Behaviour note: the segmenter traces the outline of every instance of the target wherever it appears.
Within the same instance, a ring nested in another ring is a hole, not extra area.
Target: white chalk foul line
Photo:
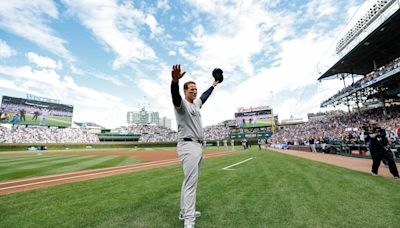
[[[75,179],[79,178],[92,176],[117,172],[128,170],[133,170],[148,167],[154,165],[154,162],[153,164],[149,164],[141,166],[131,167],[113,170],[109,171],[105,171],[87,174],[75,176],[68,177],[55,179],[42,181],[37,182],[33,183],[24,184],[13,186],[8,187],[0,188],[0,191],[5,190],[19,188],[24,187],[37,185],[41,184],[54,182],[67,180],[71,179]],[[176,163],[180,160],[176,159],[175,159],[171,161],[166,161],[157,163],[157,165],[161,165],[172,164]]]
[[[74,172],[65,174],[61,174],[49,176],[24,179],[25,180],[19,180],[0,183],[0,187],[0,191],[18,188],[38,185],[48,183],[61,181],[80,178],[111,173],[116,172],[132,170],[149,167],[151,167],[154,165],[166,165],[179,163],[179,159],[169,159],[151,162],[123,166],[104,168],[97,171],[99,172],[90,172],[97,170],[93,170]],[[23,182],[29,180],[34,180],[38,178],[38,182],[17,185],[6,187],[1,187],[2,185],[19,182]],[[204,157],[215,157],[227,154],[231,152],[227,153],[222,153],[207,155]],[[59,177],[59,178],[48,180],[44,180],[40,181],[40,179],[50,178],[48,177]],[[75,173],[79,174],[77,176],[61,177]],[[79,175],[80,172],[82,173]]]
[[[223,170],[233,170],[235,169],[230,169],[230,168],[238,165],[244,163],[253,159],[253,157],[249,158],[240,162],[234,164],[223,168]]]
[[[173,161],[177,159],[165,159],[167,160],[162,160],[149,162],[134,164],[121,166],[117,166],[105,168],[88,170],[78,171],[68,173],[64,173],[52,175],[44,176],[29,178],[18,180],[2,182],[0,182],[0,188],[4,185],[12,183],[24,182],[28,181],[44,179],[55,177],[61,177],[59,178],[69,175],[75,175],[73,174],[83,175],[96,172],[100,172],[108,170],[119,170],[122,168],[136,167],[138,166],[140,167],[144,165],[146,166],[150,164],[157,164],[161,162],[161,163],[169,161]]]

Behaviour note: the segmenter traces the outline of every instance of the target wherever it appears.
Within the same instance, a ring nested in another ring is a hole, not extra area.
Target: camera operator
[[[373,161],[371,173],[372,175],[377,176],[379,167],[382,159],[386,159],[388,163],[390,172],[395,178],[399,180],[399,175],[398,170],[394,161],[392,154],[387,151],[387,145],[388,141],[386,137],[386,133],[385,130],[379,127],[376,121],[370,119],[368,127],[364,127],[364,134],[366,141],[368,144],[371,155]]]

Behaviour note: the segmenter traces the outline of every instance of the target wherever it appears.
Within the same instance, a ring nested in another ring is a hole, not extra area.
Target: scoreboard
[[[235,114],[235,120],[236,126],[231,126],[230,139],[256,138],[266,138],[271,137],[274,131],[274,120],[273,111],[271,107],[267,106],[261,106],[257,107],[243,108],[245,107],[238,108],[238,110]]]
[[[236,124],[238,128],[244,128],[265,127],[270,127],[274,125],[274,121],[272,109],[268,106],[259,106],[261,107],[256,107],[244,108],[242,107],[237,110],[239,111],[235,113],[235,118]]]

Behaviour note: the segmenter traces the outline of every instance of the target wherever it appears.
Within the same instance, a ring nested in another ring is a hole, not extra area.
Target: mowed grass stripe
[[[89,155],[91,156],[74,156],[64,159],[53,161],[46,163],[33,164],[22,167],[17,168],[19,169],[10,170],[2,174],[0,178],[1,181],[17,179],[36,176],[51,174],[59,173],[58,170],[62,167],[66,166],[73,165],[90,160],[97,156]]]
[[[138,160],[137,160],[135,156],[121,156],[125,158],[125,160],[121,161],[119,165],[120,166],[133,164],[142,163],[146,161]]]
[[[399,216],[400,211],[399,182],[380,177],[373,177],[367,174],[273,152],[251,150],[249,152],[229,156],[204,159],[198,189],[197,210],[202,211],[202,216],[196,223],[198,227],[397,227],[400,221]],[[0,227],[180,227],[184,225],[178,220],[180,187],[183,176],[181,165],[167,167],[118,175],[109,177],[0,196]],[[221,169],[250,157],[255,157],[251,161],[235,166],[235,170],[227,171]],[[385,216],[377,216],[376,208],[379,208],[379,213]]]
[[[121,157],[117,156],[94,156],[96,157],[92,157],[92,159],[84,161],[74,164],[68,165],[61,167],[57,170],[58,173],[62,173],[66,172],[82,170],[90,169],[94,169],[91,167],[95,167],[100,164],[107,164],[110,166],[99,166],[99,168],[114,166],[118,165],[118,162],[112,162],[114,161],[119,158]]]
[[[110,167],[114,166],[118,166],[126,164],[139,163],[132,159],[132,156],[107,156],[109,157],[108,159],[101,162],[97,162],[96,164],[92,164],[91,166],[85,167],[85,169],[94,169]]]
[[[116,166],[138,163],[132,156],[102,156],[89,155],[85,156],[73,156],[73,159],[80,157],[92,158],[93,159],[83,161],[75,162],[70,165],[66,165],[63,162],[60,167],[56,169],[49,169],[49,172],[40,173],[40,175],[54,174],[59,173],[77,171],[90,169],[111,167]],[[21,172],[20,171],[27,173],[27,177],[37,176],[29,172],[29,169],[34,169],[38,167],[48,166],[50,164],[58,164],[62,161],[67,161],[71,160],[71,156],[48,156],[52,159],[43,161],[25,161],[24,160],[25,164],[13,164],[5,168],[2,168],[0,174],[1,174],[0,181],[8,175],[12,177],[14,176],[13,171]],[[18,175],[18,178],[22,178],[25,176]]]
[[[0,173],[7,173],[7,171],[11,170],[11,171],[15,170],[24,169],[34,168],[47,165],[50,164],[55,164],[59,163],[63,161],[67,161],[79,158],[90,157],[88,156],[51,156],[43,160],[39,160],[33,159],[35,160],[30,160],[20,161],[15,163],[11,163],[7,166],[3,166]]]
[[[50,156],[42,155],[28,155],[24,156],[23,155],[19,156],[0,156],[0,164],[11,162],[17,161],[30,160],[41,159],[49,157]]]
[[[16,165],[20,165],[32,163],[37,163],[46,162],[54,160],[59,160],[63,158],[69,158],[70,156],[55,155],[51,155],[51,156],[36,157],[32,157],[21,159],[15,160],[11,160],[7,162],[0,164],[0,168],[4,168]]]

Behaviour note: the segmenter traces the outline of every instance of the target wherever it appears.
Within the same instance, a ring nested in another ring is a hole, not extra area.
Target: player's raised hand
[[[221,82],[218,81],[214,81],[212,85],[214,88]]]
[[[181,69],[180,64],[176,64],[175,66],[174,64],[171,72],[172,77],[172,81],[176,82],[180,81],[178,80],[183,77],[186,73],[186,72],[181,73]]]

